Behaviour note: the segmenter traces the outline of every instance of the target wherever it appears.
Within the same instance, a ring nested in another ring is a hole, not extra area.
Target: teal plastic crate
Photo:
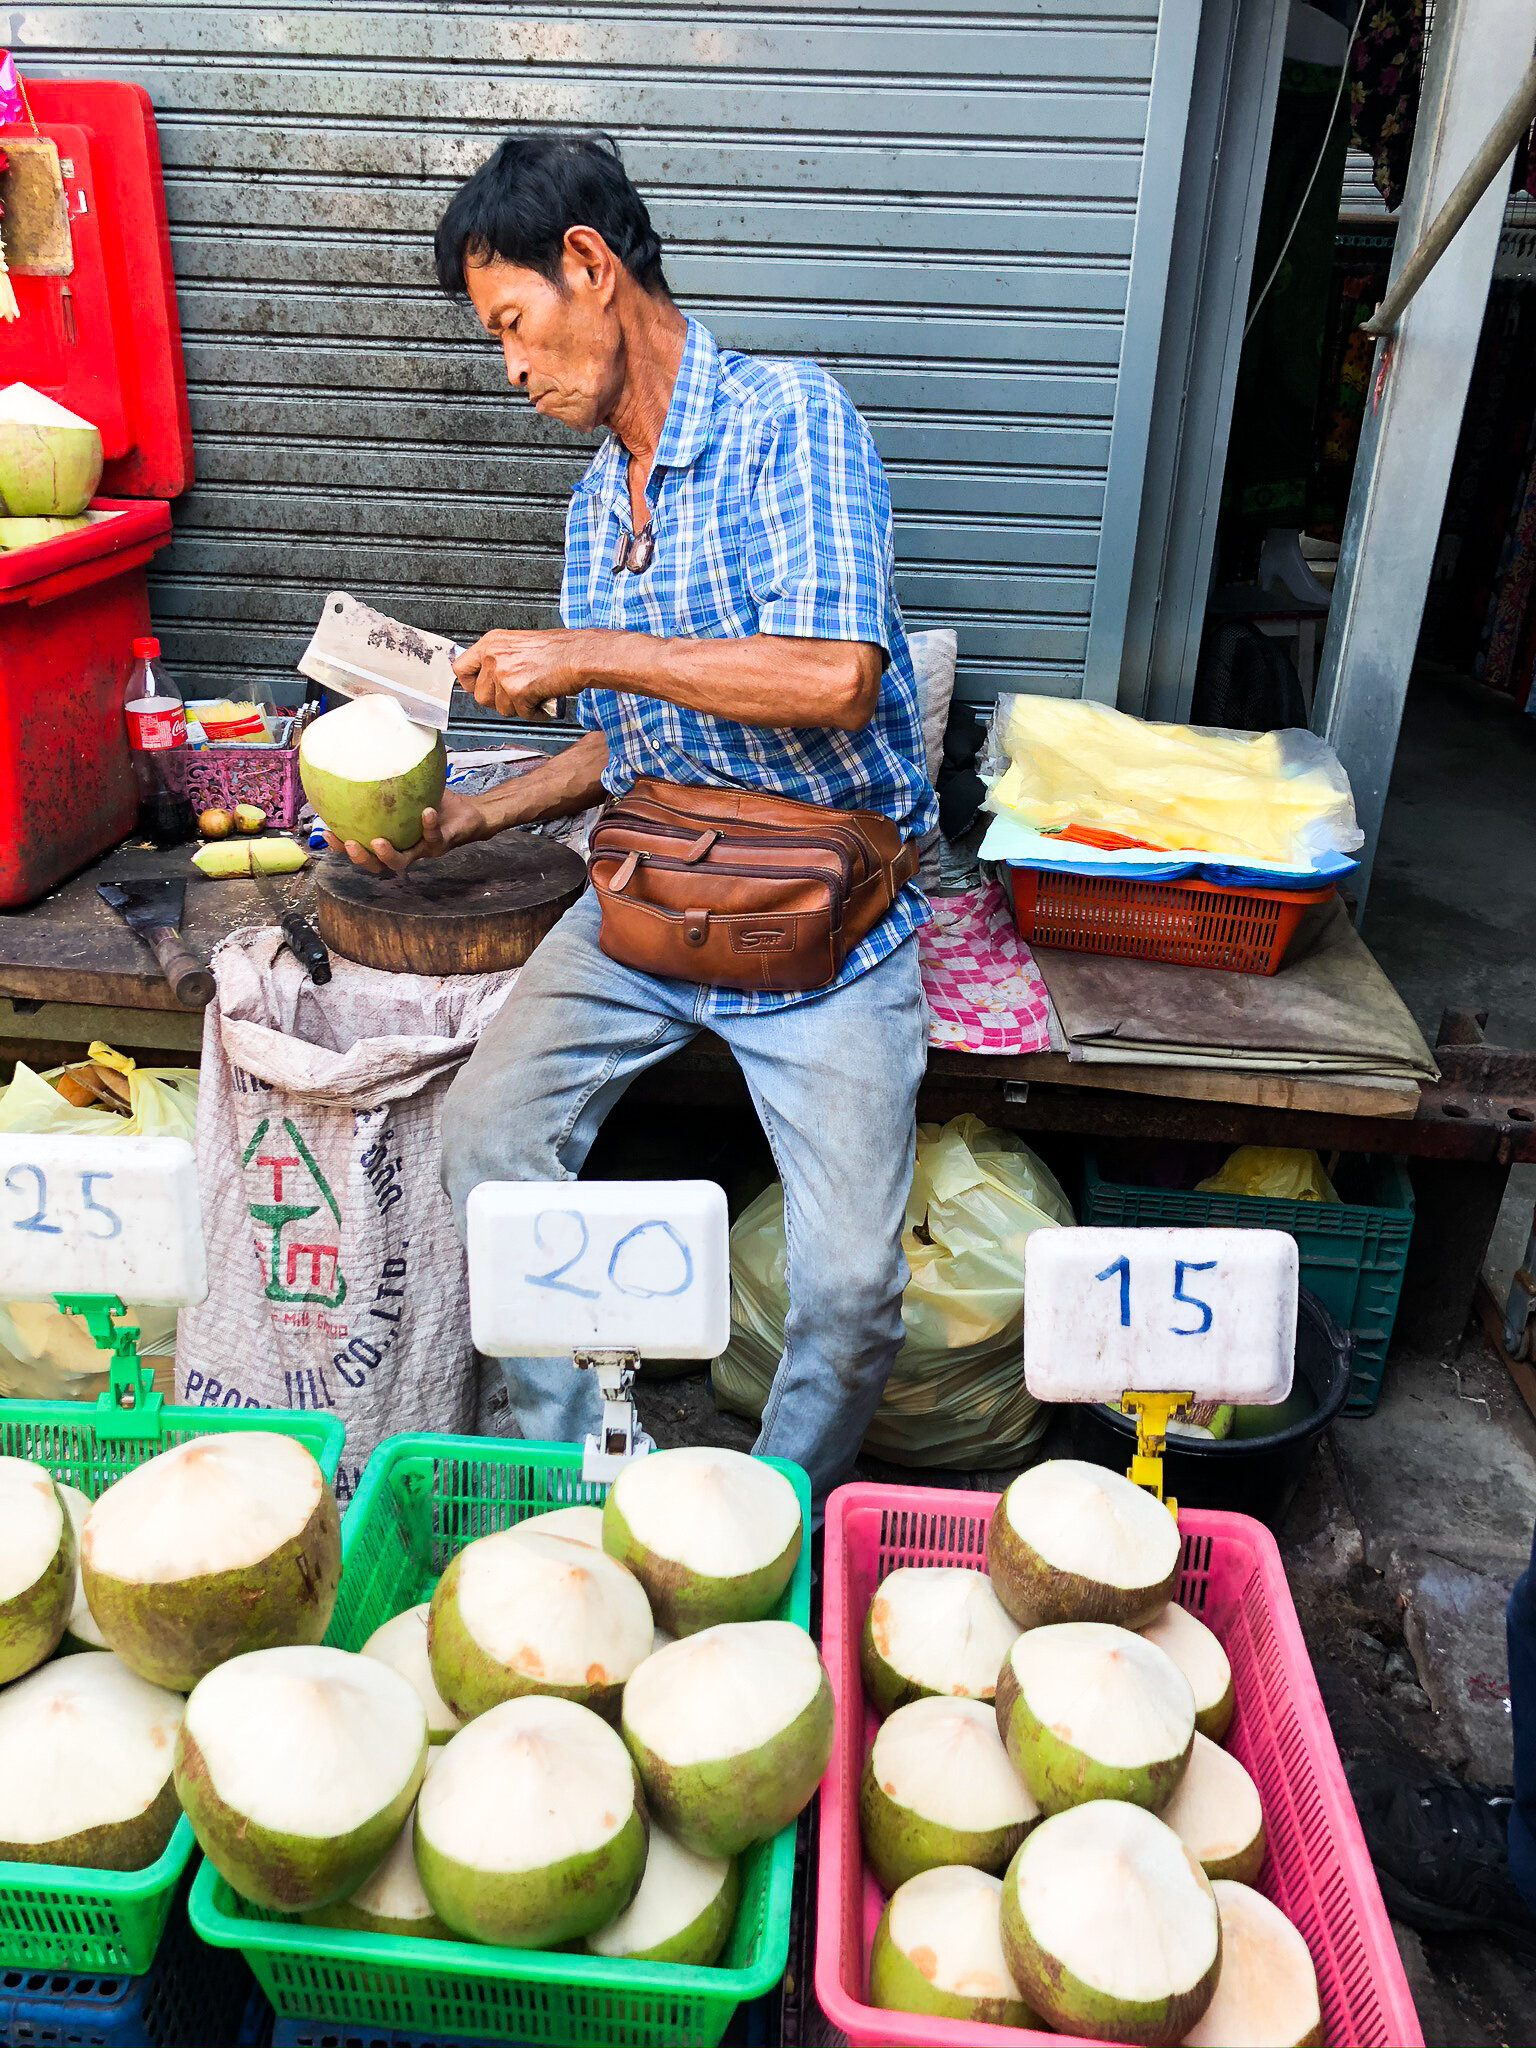
[[[772,1841],[755,1845],[740,1858],[741,1902],[727,1947],[717,1965],[700,1967],[436,1941],[312,1927],[241,1900],[205,1859],[194,1880],[188,1911],[203,1940],[242,1951],[281,2021],[300,2018],[374,2038],[379,2029],[437,2041],[494,2040],[575,2048],[580,2044],[626,2044],[626,2048],[702,2048],[720,2042],[738,2006],[763,1996],[779,1983],[788,1962],[796,1830],[792,1823]],[[608,1488],[581,1480],[582,1450],[562,1444],[414,1435],[389,1438],[373,1453],[343,1525],[343,1576],[328,1643],[356,1650],[383,1620],[428,1597],[454,1554],[474,1539],[554,1508],[602,1501]],[[807,1539],[775,1615],[808,1629],[810,1613],[809,1482],[800,1466],[769,1459],[795,1485]]]
[[[1376,1156],[1362,1161],[1365,1202],[1324,1203],[1147,1187],[1105,1179],[1092,1150],[1086,1154],[1080,1222],[1089,1225],[1267,1228],[1284,1231],[1298,1243],[1301,1281],[1356,1340],[1346,1415],[1369,1415],[1377,1404],[1404,1275],[1413,1224],[1413,1192],[1403,1161]]]

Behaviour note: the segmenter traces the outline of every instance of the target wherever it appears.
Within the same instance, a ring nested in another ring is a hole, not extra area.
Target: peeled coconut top
[[[671,1449],[631,1461],[620,1470],[610,1493],[636,1541],[648,1550],[703,1577],[732,1578],[755,1573],[779,1558],[801,1529],[800,1502],[788,1478],[761,1460],[733,1450],[699,1446]]]
[[[1152,1758],[1176,1755],[1189,1745],[1194,1726],[1194,1699],[1186,1679],[1168,1656],[1134,1632],[1107,1623],[1081,1622],[1046,1625],[1021,1634],[1009,1655],[1013,1672],[1032,1715],[1054,1734],[1108,1766],[1134,1769]]]
[[[155,1802],[172,1773],[176,1735],[186,1706],[181,1696],[141,1679],[111,1653],[92,1651],[53,1660],[0,1692],[0,1839],[25,1844],[56,1842],[89,1829],[137,1818]]]
[[[66,1525],[66,1508],[49,1473],[40,1466],[22,1458],[0,1457],[0,1602],[12,1600],[35,1584],[57,1556]]]
[[[0,421],[28,425],[96,430],[93,423],[70,411],[47,396],[20,382],[14,382],[0,391]]]
[[[957,1830],[979,1832],[1021,1824],[1037,1818],[1039,1809],[1010,1762],[998,1732],[995,1712],[990,1706],[972,1699],[932,1697],[916,1700],[896,1710],[879,1729],[870,1753],[873,1773],[885,1794],[898,1805]]]
[[[351,1896],[349,1904],[380,1919],[407,1921],[434,1917],[432,1907],[422,1887],[414,1858],[414,1808],[384,1860]],[[443,1752],[437,1749],[428,1752],[426,1768],[429,1774]]]
[[[1303,1935],[1273,1903],[1256,1890],[1230,1880],[1216,1880],[1212,1886],[1220,1917],[1222,1960],[1215,1996],[1203,2016],[1184,2038],[1191,2048],[1291,2048],[1316,2036],[1322,2024],[1315,1967]]]
[[[352,1832],[376,1816],[420,1770],[427,1737],[424,1708],[410,1682],[378,1659],[323,1646],[286,1646],[237,1655],[202,1678],[186,1702],[185,1733],[198,1746],[217,1797],[261,1827],[302,1838],[328,1839]]]
[[[477,1644],[498,1662],[555,1686],[612,1684],[624,1681],[652,1651],[653,1623],[648,1600],[639,1580],[616,1560],[582,1542],[523,1526],[476,1540],[460,1554],[456,1594],[460,1617]]]
[[[993,1696],[999,1671],[1021,1630],[998,1599],[988,1576],[977,1571],[951,1567],[905,1567],[889,1573],[873,1597],[868,1617],[875,1650],[900,1675],[932,1691],[988,1700]]]
[[[704,1913],[718,1897],[729,1876],[732,1859],[698,1856],[653,1824],[642,1881],[630,1905],[605,1928],[587,1937],[586,1948],[595,1954],[619,1957],[648,1952],[675,1938]]]
[[[1001,1879],[969,1867],[956,1865],[926,1870],[903,1883],[891,1897],[887,1927],[893,1944],[910,1959],[925,1958],[918,1966],[937,1990],[974,1999],[1022,2001],[1003,1951],[1000,1926]]]
[[[423,1836],[439,1854],[486,1874],[537,1870],[603,1848],[627,1825],[638,1798],[634,1768],[620,1736],[592,1710],[553,1695],[528,1695],[499,1704],[470,1722],[443,1750],[418,1799],[418,1823]]]
[[[156,1456],[118,1479],[93,1505],[82,1540],[82,1562],[98,1574],[128,1583],[165,1584],[244,1568],[260,1562],[302,1533],[324,1497],[327,1481],[309,1450],[290,1437],[265,1430],[196,1438]]]
[[[572,1505],[543,1513],[515,1525],[515,1531],[562,1537],[599,1550],[603,1548],[602,1537],[603,1511],[600,1505]]]
[[[428,1650],[428,1622],[430,1603],[423,1602],[398,1614],[375,1630],[363,1645],[361,1654],[377,1659],[403,1676],[414,1688],[427,1715],[429,1732],[435,1735],[455,1733],[463,1724],[453,1710],[443,1701],[432,1678]]]
[[[1183,1779],[1160,1816],[1203,1864],[1226,1860],[1250,1848],[1263,1828],[1263,1810],[1257,1787],[1244,1766],[1220,1746],[1197,1732]]]
[[[1005,1511],[1013,1532],[1053,1569],[1125,1590],[1155,1584],[1172,1572],[1179,1562],[1181,1541],[1175,1519],[1160,1501],[1122,1475],[1086,1462],[1063,1459],[1043,1462],[1020,1475],[1006,1490]]]
[[[1211,1629],[1176,1602],[1171,1600],[1157,1619],[1137,1632],[1159,1647],[1180,1667],[1191,1687],[1199,1714],[1217,1706],[1232,1685],[1231,1667],[1226,1652]]]
[[[720,1624],[669,1644],[646,1659],[628,1680],[623,1699],[623,1725],[660,1760],[677,1768],[756,1750],[782,1732],[811,1704],[824,1680],[822,1661],[808,1633],[791,1623],[774,1621]]]
[[[321,772],[350,782],[371,783],[406,775],[437,749],[439,734],[411,720],[397,699],[379,693],[351,700],[313,720],[300,739],[300,761]]]
[[[75,1600],[67,1625],[67,1633],[76,1640],[97,1649],[106,1649],[108,1645],[90,1610],[83,1588],[80,1569],[77,1563]],[[76,1535],[77,1547],[81,1546],[84,1524],[93,1503],[80,1489],[61,1481],[58,1486]]]
[[[1119,1801],[1091,1801],[1045,1820],[1027,1837],[1006,1877],[1031,1940],[1084,1984],[1118,2001],[1155,2001],[1190,1988],[1210,1969],[1218,1953],[1218,1913],[1213,1890],[1196,1860],[1170,1828],[1143,1808]]]

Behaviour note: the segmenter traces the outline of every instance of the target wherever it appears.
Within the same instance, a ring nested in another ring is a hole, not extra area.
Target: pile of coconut
[[[466,1545],[424,1601],[389,1619],[356,1653],[324,1646],[341,1572],[337,1505],[313,1457],[290,1437],[260,1431],[197,1439],[138,1466],[91,1504],[25,1460],[0,1460],[0,1682],[0,1858],[137,1869],[159,1857],[184,1810],[203,1850],[235,1892],[263,1908],[349,1929],[530,1948],[582,1946],[601,1956],[711,1964],[728,1944],[740,1896],[739,1856],[791,1823],[814,1794],[831,1755],[834,1701],[821,1659],[805,1630],[773,1618],[803,1546],[799,1497],[780,1472],[735,1452],[692,1448],[656,1453],[624,1469],[603,1506],[557,1509]]]
[[[1243,1764],[1221,1745],[1235,1718],[1231,1663],[1213,1630],[1176,1602],[1182,1552],[1176,1521],[1157,1499],[1114,1472],[1062,1459],[1021,1474],[1000,1500],[989,1529],[986,1572],[946,1567],[894,1569],[878,1587],[866,1616],[860,1659],[867,1702],[880,1721],[860,1785],[860,1821],[866,1865],[888,1898],[869,1955],[869,2000],[884,2009],[1064,2032],[1102,2042],[1221,2044],[1221,2048],[1309,2048],[1323,2039],[1316,1973],[1303,1935],[1257,1888],[1266,1841],[1261,1795]]]

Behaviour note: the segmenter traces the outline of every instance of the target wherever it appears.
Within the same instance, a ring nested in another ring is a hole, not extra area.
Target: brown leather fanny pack
[[[894,821],[874,813],[833,809],[754,792],[688,787],[641,777],[605,807],[590,838],[589,870],[601,907],[601,946],[612,959],[647,974],[720,986],[779,992],[804,992],[835,981],[849,952],[882,917],[917,867],[917,850]]]

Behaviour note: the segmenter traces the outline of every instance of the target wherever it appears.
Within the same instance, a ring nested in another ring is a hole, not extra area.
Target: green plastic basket
[[[0,1970],[144,1975],[153,1963],[177,1886],[196,1846],[191,1826],[183,1816],[159,1860],[143,1869],[126,1873],[0,1861]],[[157,1433],[114,1438],[111,1414],[88,1404],[0,1400],[0,1455],[31,1459],[94,1499],[115,1480],[160,1451],[199,1436],[263,1429],[295,1437],[311,1451],[329,1480],[335,1477],[344,1441],[344,1426],[334,1417],[281,1411],[204,1409],[161,1406],[156,1412]]]
[[[205,1860],[196,1875],[188,1905],[193,1925],[206,1942],[241,1949],[278,2015],[446,2038],[677,2048],[719,2042],[737,2005],[761,1996],[780,1981],[788,1961],[796,1831],[793,1825],[741,1857],[741,1905],[723,1961],[708,1968],[439,1942],[310,1927],[242,1901]],[[427,1597],[453,1555],[469,1541],[556,1507],[602,1501],[607,1488],[581,1481],[581,1449],[565,1445],[417,1435],[388,1439],[374,1452],[344,1523],[342,1586],[328,1642],[357,1649],[380,1623]],[[776,1613],[804,1627],[809,1625],[810,1561],[807,1542]],[[806,1474],[796,1465],[769,1460],[795,1484],[808,1530],[811,1499]]]

